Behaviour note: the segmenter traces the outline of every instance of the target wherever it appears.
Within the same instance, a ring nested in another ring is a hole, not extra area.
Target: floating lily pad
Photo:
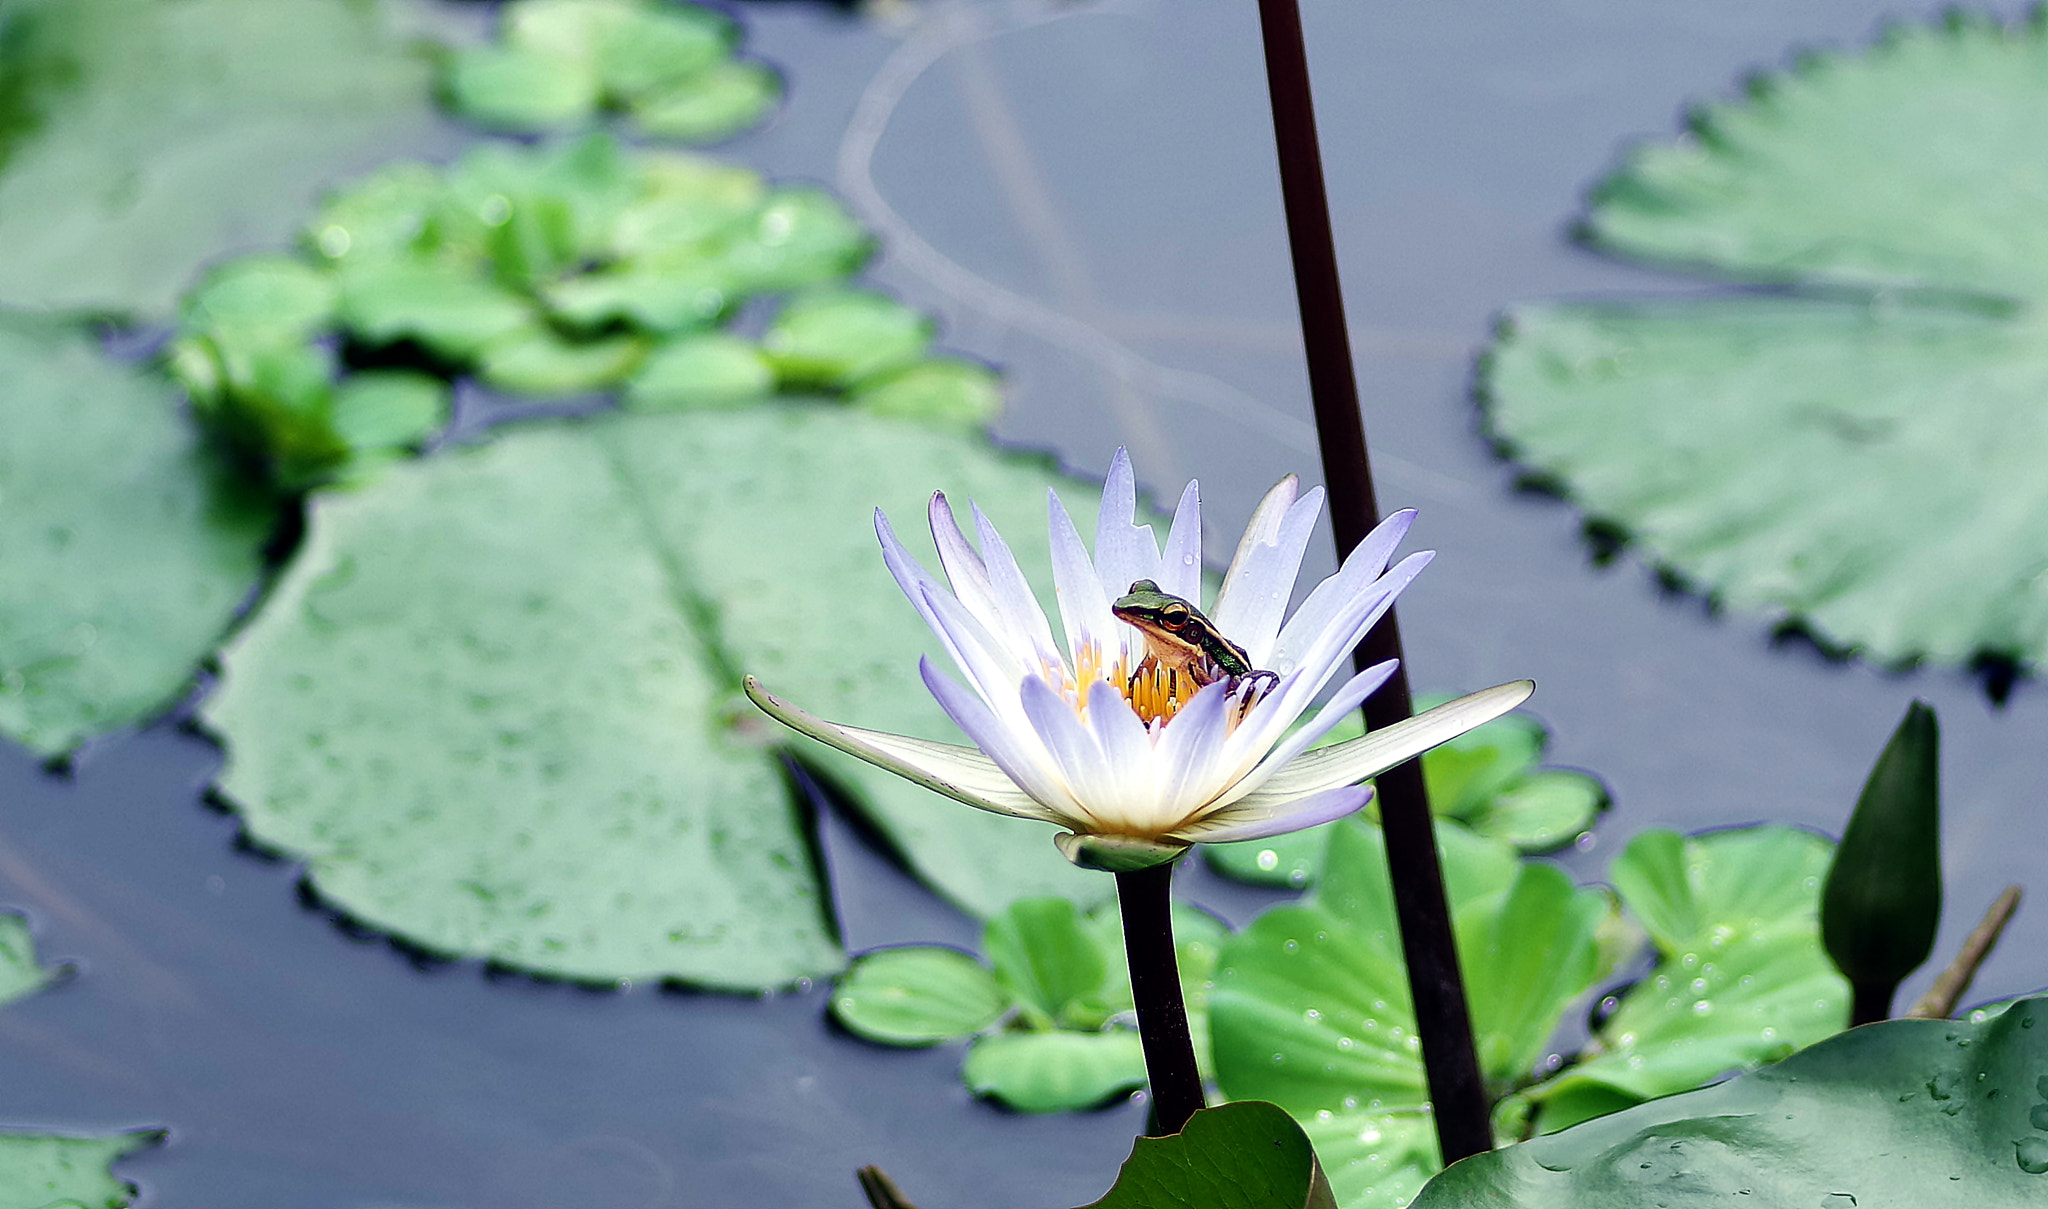
[[[136,1187],[112,1174],[111,1165],[125,1156],[160,1143],[164,1132],[150,1129],[105,1137],[76,1137],[20,1132],[0,1132],[0,1209],[49,1209],[56,1206],[75,1206],[79,1209],[123,1209],[135,1200]]]
[[[1598,780],[1580,772],[1538,767],[1549,737],[1540,722],[1517,712],[1490,722],[1423,754],[1422,763],[1433,815],[1454,820],[1479,835],[1510,842],[1523,852],[1542,853],[1566,846],[1585,832],[1610,802]],[[1209,864],[1235,880],[1278,887],[1303,888],[1317,880],[1334,823],[1262,840],[1203,846]],[[1365,733],[1361,719],[1348,718],[1338,723],[1318,747],[1342,742]],[[1377,818],[1377,805],[1368,805],[1367,816]]]
[[[452,107],[465,118],[495,129],[536,132],[568,130],[590,123],[603,109],[624,110],[652,137],[704,142],[721,139],[760,122],[780,99],[780,79],[763,65],[731,59],[739,34],[731,20],[703,6],[634,0],[514,0],[503,7],[498,41],[458,52],[450,61],[443,88]]]
[[[377,6],[331,0],[23,0],[9,5],[0,76],[10,81],[6,140],[0,142],[0,247],[0,301],[16,306],[122,312],[163,319],[202,265],[231,245],[285,241],[325,183],[376,158],[425,145],[434,127],[428,60],[418,47],[386,26],[390,16]]]
[[[220,471],[178,410],[176,392],[158,377],[107,360],[89,338],[73,329],[6,318],[0,322],[0,493],[6,519],[0,546],[0,733],[45,756],[63,755],[91,735],[141,721],[165,707],[182,691],[260,576],[262,548],[275,522],[275,512]]]
[[[2048,382],[2037,302],[2048,290],[2048,239],[2026,220],[2048,182],[2035,119],[2048,109],[2048,27],[2037,16],[2008,27],[1979,17],[1893,30],[1867,52],[1809,54],[1790,71],[1756,81],[1742,99],[1699,110],[1688,137],[1638,150],[1596,193],[1586,230],[1607,251],[1790,288],[1787,294],[1513,309],[1480,377],[1490,430],[1511,456],[1580,505],[1599,527],[1637,539],[1647,557],[1731,607],[1787,619],[1832,646],[1885,662],[2039,661],[2048,647],[2048,533],[2033,452],[2048,436],[2039,400]]]
[[[27,920],[19,914],[0,912],[0,1006],[22,998],[50,984],[59,974],[40,965],[37,959]]]
[[[993,1097],[1021,1112],[1055,1112],[1092,1107],[1145,1085],[1147,1074],[1141,1039],[1135,1031],[1121,1029],[1101,1032],[1082,1032],[1066,1030],[998,1033],[975,1040],[962,1066],[962,1078],[972,1092]]]
[[[1380,833],[1368,823],[1346,819],[1331,834],[1327,867],[1314,895],[1305,904],[1270,908],[1224,946],[1208,1006],[1219,1084],[1230,1098],[1271,1100],[1313,1127],[1333,1187],[1347,1209],[1404,1203],[1436,1167],[1425,1082]],[[1484,1074],[1498,1096],[1531,1073],[1564,1012],[1606,972],[1596,934],[1613,909],[1599,892],[1578,889],[1554,866],[1518,863],[1512,848],[1445,824],[1439,830],[1447,886]]]
[[[1570,1205],[1577,1209],[1634,1209],[1651,1201],[1675,1209],[1749,1203],[1790,1206],[1966,1205],[2000,1209],[2039,1205],[2048,1175],[2048,1077],[2048,1002],[2029,998],[1980,1023],[1904,1020],[1874,1024],[1827,1039],[1769,1068],[1738,1076],[1720,1085],[1644,1104],[1574,1128],[1460,1162],[1431,1182],[1414,1202],[1415,1209],[1516,1209]]]
[[[929,635],[882,568],[867,511],[883,503],[913,535],[930,489],[942,485],[1004,517],[1026,563],[1048,558],[1031,521],[1056,475],[1040,461],[998,454],[967,440],[822,407],[787,407],[548,424],[396,469],[372,486],[313,500],[305,543],[260,612],[223,654],[223,681],[203,710],[229,753],[220,784],[258,842],[305,860],[313,887],[349,915],[425,948],[588,981],[667,976],[719,987],[768,987],[839,967],[807,843],[770,743],[781,740],[736,697],[742,668],[818,711],[885,729],[945,736],[949,725],[916,676]],[[1043,827],[981,813],[806,746],[922,874],[957,901],[990,913],[1022,895],[1066,891],[1091,904],[1110,894],[1113,880],[1068,866]]]
[[[1849,988],[1821,947],[1818,922],[1819,889],[1832,857],[1832,845],[1822,837],[1790,827],[1759,826],[1686,837],[1662,829],[1640,832],[1613,864],[1612,877],[1625,906],[1647,928],[1660,956],[1651,974],[1622,994],[1615,1012],[1599,1027],[1590,1056],[1528,1093],[1539,1107],[1538,1125],[1548,1130],[1707,1082],[1729,1071],[1775,1061],[1846,1026]]]

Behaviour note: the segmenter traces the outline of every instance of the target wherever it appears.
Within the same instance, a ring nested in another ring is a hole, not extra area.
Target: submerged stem
[[[1159,1137],[1178,1133],[1205,1101],[1189,1029],[1175,953],[1170,898],[1172,862],[1116,874],[1128,965]]]
[[[1315,125],[1304,41],[1297,0],[1258,0],[1283,192],[1317,430],[1339,554],[1348,554],[1379,521],[1349,342]],[[1436,846],[1427,794],[1417,760],[1383,773],[1376,781],[1395,902],[1441,1154],[1444,1164],[1492,1148],[1488,1101],[1474,1042]],[[1379,729],[1411,716],[1412,702],[1404,660],[1393,676],[1364,706],[1368,727]],[[1360,669],[1402,655],[1397,621],[1391,608],[1354,653]]]

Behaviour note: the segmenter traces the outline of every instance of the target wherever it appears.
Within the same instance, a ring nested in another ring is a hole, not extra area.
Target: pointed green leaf
[[[1147,1075],[1139,1034],[1126,1030],[1089,1033],[1067,1031],[1002,1033],[977,1039],[970,1048],[962,1068],[962,1078],[974,1093],[991,1097],[1018,1111],[1036,1113],[1071,1111],[1097,1107],[1110,1098],[1143,1087]]]
[[[0,597],[0,732],[45,756],[63,755],[91,735],[146,719],[179,695],[261,574],[261,550],[277,518],[271,506],[222,473],[178,410],[176,392],[159,378],[107,360],[83,333],[52,325],[10,318],[0,322]]]
[[[980,962],[959,950],[920,945],[875,950],[856,959],[834,988],[831,1003],[832,1015],[851,1032],[866,1039],[894,1045],[923,1045],[974,1034],[995,1023],[1010,1007],[1011,997]]]
[[[1462,1161],[1429,1183],[1414,1203],[1415,1209],[1632,1209],[1652,1202],[1676,1209],[1745,1204],[1838,1208],[1882,1206],[1960,1205],[1998,1209],[2039,1205],[2048,1179],[2048,1079],[2048,1002],[2031,998],[1979,1023],[1906,1020],[1874,1024],[1827,1039],[1771,1067],[1707,1088],[1645,1104],[1572,1129]]]
[[[1856,1024],[1886,1017],[1898,984],[1931,955],[1941,913],[1938,726],[1932,709],[1918,700],[1913,702],[1876,763],[1860,795],[1824,884],[1820,912],[1822,937],[1829,956],[1856,989]]]

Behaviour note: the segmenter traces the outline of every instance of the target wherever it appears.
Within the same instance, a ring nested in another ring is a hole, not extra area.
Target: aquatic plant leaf
[[[661,502],[648,523],[716,612],[720,643],[732,668],[756,675],[768,689],[817,715],[872,729],[958,743],[959,733],[931,699],[916,671],[919,657],[946,658],[886,571],[874,545],[872,514],[880,506],[913,553],[937,567],[924,521],[931,494],[940,489],[961,508],[975,499],[996,523],[1051,614],[1046,489],[1069,486],[1045,460],[996,453],[981,441],[820,405],[778,404],[742,410],[639,417],[600,430],[644,499]],[[836,783],[921,876],[962,907],[986,918],[1021,896],[1061,895],[1089,908],[1113,895],[1113,879],[1076,868],[1057,855],[1049,827],[962,807],[855,758],[791,736],[798,752]],[[1062,496],[1084,531],[1095,522],[1089,492],[1066,489]]]
[[[425,949],[581,980],[673,977],[715,987],[752,989],[830,973],[841,965],[801,824],[772,754],[736,730],[731,681],[718,671],[696,629],[692,590],[642,524],[645,501],[585,428],[550,426],[511,434],[487,445],[396,467],[364,490],[313,498],[305,541],[262,610],[223,653],[223,680],[202,711],[228,750],[219,789],[242,813],[252,840],[306,861],[311,886],[350,916]]]
[[[79,1209],[125,1209],[136,1197],[135,1186],[111,1174],[111,1165],[125,1156],[159,1143],[165,1135],[160,1131],[147,1130],[102,1137],[79,1137],[11,1131],[0,1132],[0,1209],[48,1209],[55,1206],[75,1206]]]
[[[1206,1082],[1214,1077],[1208,1021],[1208,999],[1222,946],[1231,934],[1227,924],[1202,909],[1177,902],[1172,907],[1176,964],[1196,1060]],[[1107,970],[1098,995],[1069,1010],[1077,1025],[1098,1027],[1120,1015],[1133,1022],[1135,1009],[1118,901],[1113,899],[1089,915],[1088,927],[1107,962]]]
[[[0,1005],[23,998],[47,986],[61,972],[45,969],[37,960],[33,941],[26,918],[16,913],[0,913]]]
[[[2048,238],[2024,219],[2048,184],[2048,162],[2036,153],[2036,116],[2048,111],[2048,24],[2038,15],[2007,25],[1978,16],[1889,30],[1868,50],[1806,54],[1788,71],[1752,81],[1743,98],[1699,110],[1688,137],[1639,149],[1596,191],[1585,229],[1604,250],[1792,288],[1789,294],[1512,309],[1480,377],[1490,431],[1507,453],[1585,510],[1592,529],[1637,541],[1648,559],[1722,603],[1797,624],[1827,645],[1886,663],[2038,662],[2048,650],[2048,537],[2032,453],[2048,435],[2039,399],[2048,382],[2037,300],[2048,290]]]
[[[1385,1114],[1420,1114],[1427,1095],[1379,829],[1358,820],[1345,820],[1332,833],[1325,875],[1309,901],[1266,911],[1224,945],[1208,1007],[1219,1084],[1227,1096],[1274,1101],[1303,1121],[1324,1121],[1331,1139],[1379,1133],[1390,1149],[1362,1143],[1325,1156],[1330,1181],[1345,1206],[1397,1205],[1426,1176],[1412,1131]],[[1518,862],[1511,848],[1446,823],[1438,828],[1444,867],[1483,1071],[1498,1092],[1530,1072],[1561,1017],[1605,972],[1596,933],[1612,909],[1599,892],[1577,889],[1555,867]]]
[[[426,145],[434,129],[429,67],[422,51],[392,29],[387,10],[346,0],[18,0],[6,8],[7,37],[0,41],[0,76],[10,80],[0,153],[0,300],[10,306],[101,311],[164,319],[200,267],[227,247],[285,243],[323,183],[370,160]]]
[[[1017,900],[987,921],[982,945],[993,966],[995,980],[1023,1006],[1037,1028],[1049,1028],[1064,1021],[1071,1004],[1102,991],[1108,969],[1105,955],[1087,929],[1071,899],[1042,896]]]
[[[783,99],[782,78],[772,67],[754,60],[735,60],[719,64],[695,76],[644,93],[631,101],[629,109],[640,128],[649,136],[698,143],[719,141],[760,124]]]
[[[1525,853],[1542,853],[1563,847],[1585,832],[1610,802],[1600,782],[1586,774],[1537,767],[1549,738],[1541,723],[1519,712],[1496,719],[1423,754],[1422,762],[1433,814],[1455,820],[1474,833],[1512,844]],[[1204,859],[1229,878],[1254,884],[1300,889],[1315,883],[1335,823],[1261,840],[1203,846]],[[1363,735],[1363,722],[1355,717],[1341,720],[1317,746],[1327,746]],[[1450,699],[1425,696],[1417,705],[1423,709]],[[1369,803],[1366,817],[1377,819],[1377,807]]]
[[[374,346],[412,340],[440,357],[460,362],[475,358],[491,343],[530,328],[537,321],[532,307],[522,298],[473,273],[452,265],[409,259],[367,263],[342,273],[339,317],[353,337]]]
[[[2048,386],[2048,350],[2031,321],[1948,309],[1755,298],[1633,305],[1516,308],[1483,376],[1492,430],[1522,463],[1554,477],[1588,513],[1626,529],[1657,560],[1734,608],[1794,617],[1823,640],[1889,663],[1923,657],[1958,663],[1984,652],[2027,662],[2048,648],[2048,529],[2036,521],[2034,450],[2048,439],[2048,414],[2033,403]]]
[[[1004,402],[999,375],[978,362],[950,357],[932,357],[880,375],[858,384],[849,398],[850,406],[873,415],[914,420],[929,425],[976,433],[984,432],[997,416]]]
[[[1300,1127],[1309,1138],[1325,1171],[1331,1173],[1332,1189],[1342,1191],[1336,1202],[1346,1209],[1406,1206],[1434,1173],[1442,1168],[1433,1115],[1421,1107],[1413,1107],[1396,1111],[1342,1110],[1301,1120]]]
[[[968,954],[938,946],[916,945],[876,950],[858,957],[832,990],[831,1013],[846,1029],[865,1039],[893,1045],[926,1045],[977,1033],[997,1022],[1011,1006],[1011,996],[980,961]]]
[[[1083,1209],[1154,1209],[1168,1205],[1197,1209],[1335,1209],[1336,1204],[1317,1161],[1317,1153],[1298,1125],[1274,1105],[1245,1101],[1197,1111],[1179,1134],[1156,1138],[1138,1138],[1110,1193]]]
[[[44,756],[63,755],[94,734],[141,721],[165,707],[182,691],[261,574],[261,551],[277,519],[272,507],[222,472],[177,409],[176,391],[160,378],[107,360],[86,334],[53,324],[0,318],[0,498],[7,502],[0,534],[0,733]]]
[[[348,375],[335,390],[331,417],[336,434],[357,451],[400,448],[415,445],[445,425],[450,414],[450,389],[443,379],[411,371],[363,371]]]
[[[452,57],[443,86],[451,105],[466,119],[488,129],[529,132],[543,132],[573,129],[587,122],[599,106],[603,90],[596,64],[547,51],[516,46],[487,45],[463,49]]]
[[[771,395],[775,388],[774,370],[755,344],[722,332],[710,332],[678,338],[661,345],[648,355],[628,384],[622,398],[623,407],[637,411],[661,411],[744,406]]]
[[[2040,1205],[2048,1168],[2048,1001],[2027,999],[1981,1022],[1898,1020],[1858,1028],[1821,1041],[1771,1067],[1736,1076],[1723,1084],[1647,1103],[1564,1131],[1460,1162],[1430,1182],[1414,1202],[1415,1209],[1512,1209],[1569,1205],[1579,1209],[1632,1209],[1651,1201],[1676,1209],[1746,1203],[1793,1206],[1967,1205],[2001,1209]]]
[[[707,254],[706,264],[728,275],[740,290],[751,292],[789,291],[837,280],[862,268],[876,247],[871,233],[827,192],[805,187],[776,188],[745,225],[724,236]]]
[[[1640,832],[1616,860],[1610,875],[1623,902],[1654,939],[1661,959],[1649,975],[1620,996],[1618,1008],[1598,1028],[1593,1055],[1527,1092],[1538,1107],[1538,1127],[1552,1130],[1653,1097],[1690,1089],[1727,1072],[1776,1060],[1845,1027],[1849,989],[1821,948],[1818,926],[1819,885],[1831,862],[1832,845],[1822,837],[1790,827],[1760,826],[1685,836],[1663,829]]]
[[[1594,242],[1621,255],[1693,265],[1750,280],[1891,290],[1933,290],[2021,299],[2048,293],[2048,233],[2020,218],[2048,188],[2048,161],[2039,155],[2038,124],[2048,112],[2048,27],[2038,15],[2007,25],[1982,16],[1962,15],[1931,25],[1891,25],[1867,51],[1804,53],[1787,72],[1753,78],[1740,99],[1695,108],[1685,138],[1637,147],[1615,175],[1597,186],[1585,228]]]
[[[280,255],[256,255],[238,258],[212,269],[181,303],[181,323],[186,329],[230,333],[239,338],[257,341],[305,339],[328,326],[333,320],[338,291],[333,276],[299,259]]]
[[[513,393],[547,396],[586,393],[609,389],[627,378],[645,355],[648,342],[638,335],[618,335],[591,341],[569,341],[545,326],[536,325],[515,330],[491,342],[480,351],[478,370],[481,379],[493,387]]]
[[[912,529],[935,485],[978,499],[1009,527],[1021,560],[1049,558],[1029,521],[1058,477],[1049,466],[960,438],[818,405],[539,424],[473,448],[395,467],[366,488],[313,497],[305,542],[268,600],[223,655],[223,680],[202,711],[228,751],[220,791],[244,816],[253,841],[306,861],[313,889],[350,916],[423,948],[581,980],[668,977],[733,989],[787,984],[840,966],[806,840],[772,744],[793,742],[738,698],[742,668],[822,711],[880,728],[948,737],[950,725],[916,677],[929,636],[875,554],[869,509],[880,502]],[[805,743],[802,749],[933,885],[986,915],[1025,895],[1066,892],[1093,905],[1113,888],[1059,858],[1046,828],[977,812]]]
[[[975,1040],[962,1065],[962,1078],[973,1093],[992,1097],[1018,1111],[1036,1113],[1070,1111],[1096,1107],[1112,1097],[1144,1086],[1147,1076],[1141,1040],[1135,1031],[1121,1029],[1104,1032],[1051,1031],[998,1033]]]
[[[800,295],[784,306],[762,336],[761,344],[785,389],[839,389],[921,357],[929,344],[936,326],[931,318],[886,296],[869,290],[837,289]]]

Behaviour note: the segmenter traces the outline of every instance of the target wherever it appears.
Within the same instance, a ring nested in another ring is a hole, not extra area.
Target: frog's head
[[[1202,647],[1204,638],[1211,629],[1209,622],[1189,601],[1162,591],[1152,579],[1141,579],[1131,583],[1129,592],[1110,607],[1114,615],[1152,638],[1196,648]]]

